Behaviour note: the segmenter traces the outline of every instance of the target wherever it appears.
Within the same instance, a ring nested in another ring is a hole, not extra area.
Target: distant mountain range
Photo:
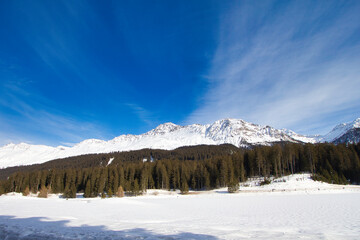
[[[139,135],[122,135],[111,140],[106,141],[95,139],[89,139],[81,142],[71,147],[60,146],[56,147],[41,145],[32,145],[24,143],[16,144],[9,144],[0,148],[0,168],[23,165],[28,165],[45,162],[50,160],[72,156],[94,153],[105,153],[119,151],[137,150],[146,148],[171,150],[183,146],[191,146],[204,144],[211,145],[217,145],[226,143],[234,145],[238,147],[247,147],[255,145],[270,145],[277,142],[284,142],[315,143],[319,142],[346,143],[358,143],[360,139],[360,117],[353,122],[340,124],[327,134],[323,136],[310,137],[297,134],[291,130],[283,129],[276,129],[269,126],[262,126],[244,121],[240,119],[226,119],[217,121],[212,124],[204,125],[196,124],[185,126],[181,126],[171,123],[165,123],[146,133]]]

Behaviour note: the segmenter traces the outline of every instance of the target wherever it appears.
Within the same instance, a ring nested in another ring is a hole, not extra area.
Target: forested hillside
[[[4,169],[0,170],[1,181],[0,186],[0,194],[13,191],[26,193],[30,191],[36,194],[39,190],[55,193],[63,193],[65,197],[75,197],[75,193],[84,193],[84,197],[109,196],[120,194],[124,191],[129,195],[137,195],[148,189],[179,189],[186,193],[189,189],[202,190],[228,186],[243,181],[252,176],[278,176],[301,172],[311,172],[315,179],[339,184],[354,183],[360,183],[360,144],[339,145],[327,144],[306,144],[280,143],[272,146],[261,146],[250,149],[240,149],[230,145],[184,147],[171,151],[146,149],[137,151],[86,155],[51,161],[44,164]]]

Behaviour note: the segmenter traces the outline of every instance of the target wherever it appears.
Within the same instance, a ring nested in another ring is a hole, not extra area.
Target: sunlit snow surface
[[[241,192],[234,194],[228,194],[225,189],[219,189],[207,192],[199,192],[188,195],[181,195],[176,192],[153,190],[149,191],[145,196],[105,199],[86,199],[82,198],[65,200],[54,195],[47,199],[40,199],[33,197],[23,197],[18,194],[11,194],[0,197],[0,239],[359,239],[360,233],[360,209],[358,205],[360,201],[360,188],[353,186],[343,186],[331,185],[310,180],[307,175],[296,175],[285,178],[286,182],[280,182],[262,187],[254,186],[256,182],[248,182],[249,187],[241,187]]]

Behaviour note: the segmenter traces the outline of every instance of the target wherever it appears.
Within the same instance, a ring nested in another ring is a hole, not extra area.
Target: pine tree
[[[68,198],[76,198],[76,187],[74,182],[70,183],[70,186],[67,187],[64,192],[63,197]]]
[[[180,190],[181,194],[187,194],[189,191],[189,187],[186,181],[182,181]]]
[[[135,197],[136,196],[140,195],[140,187],[138,181],[138,179],[135,179],[134,184],[132,191],[132,193]]]
[[[111,189],[112,188],[109,188],[107,194],[109,198],[111,198],[113,194],[113,193]]]
[[[88,198],[93,197],[91,189],[91,184],[89,179],[86,184],[85,191],[83,196],[86,198]]]
[[[238,191],[239,189],[239,183],[240,182],[236,181],[237,180],[233,178],[229,183],[228,186],[228,192],[230,193],[234,193]]]
[[[5,193],[5,188],[4,190],[3,184],[4,183],[0,182],[0,196]]]

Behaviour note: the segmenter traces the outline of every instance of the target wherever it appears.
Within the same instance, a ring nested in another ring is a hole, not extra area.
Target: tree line
[[[0,182],[0,194],[10,192],[34,193],[41,192],[62,193],[65,198],[74,198],[78,192],[87,197],[122,195],[138,195],[149,189],[162,189],[173,190],[178,189],[185,194],[189,189],[198,190],[207,190],[222,187],[228,187],[244,181],[249,177],[258,176],[268,177],[273,176],[277,177],[302,172],[311,172],[314,179],[339,184],[360,183],[360,144],[337,145],[329,144],[308,144],[280,143],[272,146],[258,146],[251,149],[240,149],[231,145],[186,147],[171,151],[149,149],[122,153],[115,153],[95,155],[86,155],[72,158],[72,164],[68,159],[56,161],[50,164],[57,167],[49,167],[49,162],[42,165],[24,167]],[[82,167],[78,162],[86,161],[87,156],[93,161],[92,165]],[[107,166],[111,157],[115,159]]]

